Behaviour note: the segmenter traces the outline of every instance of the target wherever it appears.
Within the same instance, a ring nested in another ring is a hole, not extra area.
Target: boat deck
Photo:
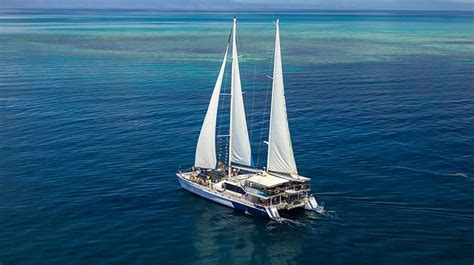
[[[256,177],[260,178],[261,176],[254,174],[245,174],[228,177],[224,171],[213,171],[209,170],[204,172],[192,172],[178,173],[178,176],[184,178],[208,192],[234,200],[246,205],[262,207],[273,206],[280,210],[281,209],[289,210],[304,207],[307,201],[307,197],[310,191],[309,186],[301,185],[299,191],[288,187],[278,186],[284,184],[289,184],[288,180],[283,180],[273,176],[269,178],[263,184],[270,184],[262,186],[260,182],[255,182]],[[231,187],[225,188],[226,184],[232,186],[238,187],[239,190],[232,190]],[[265,190],[259,189],[266,186]]]

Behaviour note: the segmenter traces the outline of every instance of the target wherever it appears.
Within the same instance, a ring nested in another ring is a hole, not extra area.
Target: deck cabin
[[[272,175],[265,172],[262,174],[256,174],[248,178],[244,182],[244,188],[248,195],[256,197],[260,199],[264,205],[274,205],[281,209],[292,209],[304,205],[305,199],[310,191],[310,187],[309,182],[298,180],[293,180]]]
[[[273,205],[279,209],[291,209],[303,206],[305,202],[305,198],[307,198],[311,189],[309,179],[302,177],[298,179],[276,175],[263,171],[251,172],[244,170],[239,171],[229,177],[226,170],[196,170],[190,176],[190,180],[201,185],[207,186],[220,192],[226,193],[232,196],[241,198],[258,205],[271,206]]]

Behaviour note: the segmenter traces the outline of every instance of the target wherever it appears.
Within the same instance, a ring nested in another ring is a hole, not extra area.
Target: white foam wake
[[[392,166],[392,168],[404,169],[407,170],[421,173],[425,173],[433,175],[446,176],[456,176],[463,177],[468,179],[472,179],[471,177],[466,174],[462,173],[441,173],[432,171],[415,169],[413,168],[402,166]]]

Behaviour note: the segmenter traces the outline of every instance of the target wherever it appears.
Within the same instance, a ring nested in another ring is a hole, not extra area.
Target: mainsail
[[[269,133],[267,170],[274,172],[288,174],[297,179],[298,174],[293,151],[290,134],[287,115],[282,68],[280,44],[279,25],[278,19],[276,22],[276,36],[274,60],[273,82]]]
[[[228,44],[226,50],[220,71],[214,88],[208,108],[200,133],[197,145],[194,166],[202,168],[215,168],[217,163],[216,152],[216,144],[215,139],[216,133],[215,133],[218,108],[220,92],[226,65],[229,46]]]
[[[234,18],[233,30],[232,53],[232,78],[231,89],[230,124],[230,145],[229,149],[230,151],[229,164],[234,163],[242,165],[251,166],[252,163],[250,143],[248,133],[242,93],[238,58],[236,40],[236,29],[237,31],[236,19]]]

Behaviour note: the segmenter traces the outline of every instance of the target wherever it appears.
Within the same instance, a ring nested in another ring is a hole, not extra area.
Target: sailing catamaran
[[[197,145],[194,165],[191,170],[185,172],[180,170],[177,174],[181,187],[200,196],[249,214],[263,216],[278,221],[282,220],[278,210],[289,210],[301,208],[318,212],[323,212],[323,207],[318,204],[310,188],[310,178],[304,177],[298,174],[293,152],[287,116],[281,58],[279,28],[279,20],[276,21],[276,35],[270,120],[267,164],[266,168],[258,169],[253,167],[243,99],[236,41],[237,22],[234,17],[231,36],[232,40],[232,47],[228,42],[220,70],[200,133]],[[216,125],[219,101],[229,48],[232,48],[232,57],[229,127],[227,160],[225,164],[216,157]]]

